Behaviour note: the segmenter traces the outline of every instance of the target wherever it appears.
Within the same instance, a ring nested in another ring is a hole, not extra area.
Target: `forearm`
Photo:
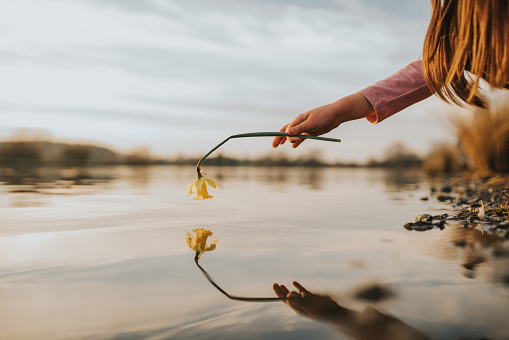
[[[358,119],[365,118],[371,115],[375,114],[375,110],[371,104],[362,93],[358,92],[342,98],[330,104],[331,110],[333,110],[338,120],[338,125],[345,122]]]

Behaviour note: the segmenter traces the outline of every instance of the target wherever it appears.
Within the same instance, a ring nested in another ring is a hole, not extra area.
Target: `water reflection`
[[[285,303],[298,314],[317,321],[328,323],[336,327],[340,331],[353,337],[359,340],[423,340],[428,339],[424,334],[392,316],[384,314],[370,306],[366,307],[361,312],[341,306],[328,296],[315,294],[310,292],[297,282],[292,283],[298,291],[290,291],[286,286],[275,283],[273,288],[277,296],[281,298],[288,298]]]
[[[189,247],[195,252],[195,259],[199,259],[204,252],[215,250],[217,244],[217,240],[215,240],[209,245],[207,245],[207,241],[208,237],[213,235],[213,232],[202,228],[199,229],[195,229],[192,231],[196,234],[196,238],[188,232],[186,234],[186,242]]]
[[[325,173],[331,169],[323,168],[319,168],[265,167],[218,167],[210,166],[207,170],[207,174],[214,174],[213,178],[217,178],[218,182],[235,181],[241,179],[246,182],[260,182],[278,188],[284,188],[298,184],[306,189],[319,190],[323,189],[326,179]]]
[[[507,239],[487,237],[479,230],[461,230],[453,238],[452,225],[422,233],[408,232],[401,225],[424,211],[442,214],[443,205],[435,200],[424,202],[417,198],[428,193],[427,183],[411,174],[401,176],[406,184],[398,185],[396,176],[379,169],[316,169],[290,168],[208,167],[207,172],[220,181],[222,188],[215,199],[201,204],[188,199],[182,188],[195,178],[195,167],[135,167],[85,168],[80,177],[80,169],[29,169],[16,178],[11,169],[1,173],[14,177],[0,186],[0,338],[39,339],[75,338],[92,339],[133,338],[186,339],[351,339],[326,324],[293,316],[284,303],[244,303],[226,298],[216,290],[191,260],[195,255],[183,241],[183,234],[199,226],[214,225],[214,234],[220,236],[220,248],[203,256],[200,263],[226,291],[251,296],[266,296],[278,301],[271,287],[272,282],[289,282],[294,279],[326,292],[340,305],[362,315],[367,303],[382,312],[382,320],[387,312],[434,339],[480,339],[483,334],[494,340],[508,338],[507,315],[507,286],[500,284],[507,275]],[[373,281],[387,283],[398,296],[379,303],[356,298],[340,287],[358,287]],[[395,190],[400,190],[405,200],[393,201]],[[466,263],[469,257],[482,258],[483,262]],[[20,189],[37,191],[10,193],[19,185]],[[59,181],[72,180],[68,189]],[[23,209],[13,208],[15,199]],[[420,180],[414,186],[408,178]],[[474,281],[462,275],[470,273]]]
[[[138,188],[147,188],[151,180],[151,176],[152,172],[150,166],[145,166],[141,165],[139,166],[133,166],[128,168],[128,173],[127,178],[130,183],[134,186]]]
[[[313,190],[320,190],[323,188],[324,180],[324,169],[316,168],[304,168],[306,169],[302,169],[302,175],[299,182],[300,185],[304,185]]]
[[[64,168],[54,167],[30,167],[0,167],[0,190],[12,194],[10,197],[10,207],[41,207],[49,205],[49,195],[83,195],[92,193],[99,189],[103,188],[114,179],[111,175],[97,169],[85,167]]]
[[[372,183],[375,187],[382,182],[384,186],[385,191],[391,193],[413,193],[417,190],[419,190],[423,180],[423,174],[417,169],[372,169],[330,168],[282,167],[251,167],[239,166],[235,167],[229,166],[208,166],[207,173],[221,183],[230,182],[240,180],[247,182],[251,182],[264,183],[276,188],[287,188],[296,184],[306,189],[317,190],[323,190],[331,172],[336,173],[335,180],[342,182],[349,182],[353,183],[357,180]],[[194,168],[188,167],[189,174],[194,174]],[[393,199],[399,199],[395,195]],[[365,176],[367,172],[369,175]]]
[[[111,176],[103,174],[92,168],[82,167],[69,168],[47,167],[22,167],[18,168],[6,167],[0,167],[0,178],[3,185],[12,186],[10,192],[20,192],[15,186],[23,186],[27,191],[36,192],[42,189],[57,188],[70,188],[75,185],[90,185],[103,183],[113,180]]]
[[[465,228],[458,224],[456,225],[450,225],[443,230],[443,236],[433,244],[431,254],[436,257],[450,261],[457,262],[461,267],[464,276],[468,278],[477,278],[489,282],[501,283],[505,285],[509,286],[509,244],[508,240],[497,235],[486,232],[475,227]]]
[[[282,299],[271,297],[266,298],[258,297],[247,297],[231,295],[219,286],[207,271],[199,264],[199,260],[202,254],[205,252],[211,251],[216,249],[217,241],[216,239],[209,245],[206,244],[208,237],[213,235],[213,232],[210,231],[203,228],[193,230],[196,234],[196,238],[192,235],[190,233],[186,233],[186,242],[189,247],[195,252],[195,256],[194,261],[196,265],[210,283],[220,292],[228,298],[232,300],[250,302],[268,302],[279,301]],[[283,298],[285,300],[287,299]]]
[[[419,189],[419,185],[422,180],[422,174],[419,170],[415,169],[396,169],[398,168],[387,171],[383,171],[383,177],[384,183],[388,192],[398,192],[407,191],[412,192]]]

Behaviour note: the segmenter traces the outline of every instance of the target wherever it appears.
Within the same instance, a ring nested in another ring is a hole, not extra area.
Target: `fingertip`
[[[278,298],[285,298],[287,293],[287,292],[280,287],[277,283],[274,283],[273,288],[273,289],[275,293]]]
[[[296,287],[299,291],[301,290],[306,291],[306,290],[299,282],[295,281],[292,282],[292,283],[294,287]]]

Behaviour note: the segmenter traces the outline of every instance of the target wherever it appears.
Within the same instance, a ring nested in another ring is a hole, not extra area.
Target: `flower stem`
[[[198,262],[198,257],[195,257],[194,262],[195,260],[195,263],[202,272],[209,282],[218,290],[223,294],[230,299],[234,300],[252,302],[264,302],[285,301],[291,298],[268,297],[266,298],[256,297],[245,297],[235,296],[231,295],[224,290],[218,285],[215,282],[212,278]]]
[[[297,135],[291,135],[285,132],[254,132],[252,133],[248,133],[238,134],[230,136],[217,145],[198,161],[197,166],[197,171],[200,178],[201,172],[200,165],[202,161],[206,159],[209,155],[228,141],[228,140],[237,138],[258,137],[274,137],[278,136],[285,137],[297,137],[307,139],[312,139],[325,141],[336,142],[341,142],[341,140],[339,139],[323,137],[307,135],[303,134]]]

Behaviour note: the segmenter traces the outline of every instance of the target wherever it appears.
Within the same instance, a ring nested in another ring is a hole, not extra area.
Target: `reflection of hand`
[[[288,290],[284,285],[274,284],[273,288],[276,294],[280,298],[289,298],[285,302],[297,313],[315,320],[320,321],[328,322],[336,326],[344,332],[353,336],[359,340],[429,340],[425,335],[394,317],[382,313],[373,308],[368,306],[361,313],[340,306],[328,296],[324,296],[312,294],[297,282],[292,283],[297,288],[298,292]]]
[[[320,321],[334,321],[349,314],[350,311],[340,306],[328,296],[323,296],[310,293],[310,292],[297,282],[292,282],[299,292],[291,291],[291,292],[283,285],[274,284],[273,288],[276,294],[280,298],[291,298],[285,302],[298,314]]]
[[[286,132],[292,135],[305,134],[318,136],[329,132],[343,123],[351,120],[363,118],[373,113],[373,108],[367,99],[360,93],[356,93],[343,98],[333,103],[316,108],[299,115],[291,122],[283,126],[279,132]],[[305,139],[294,137],[275,137],[271,145],[275,148],[283,144],[288,140],[292,143],[292,147],[295,148],[301,144]]]

